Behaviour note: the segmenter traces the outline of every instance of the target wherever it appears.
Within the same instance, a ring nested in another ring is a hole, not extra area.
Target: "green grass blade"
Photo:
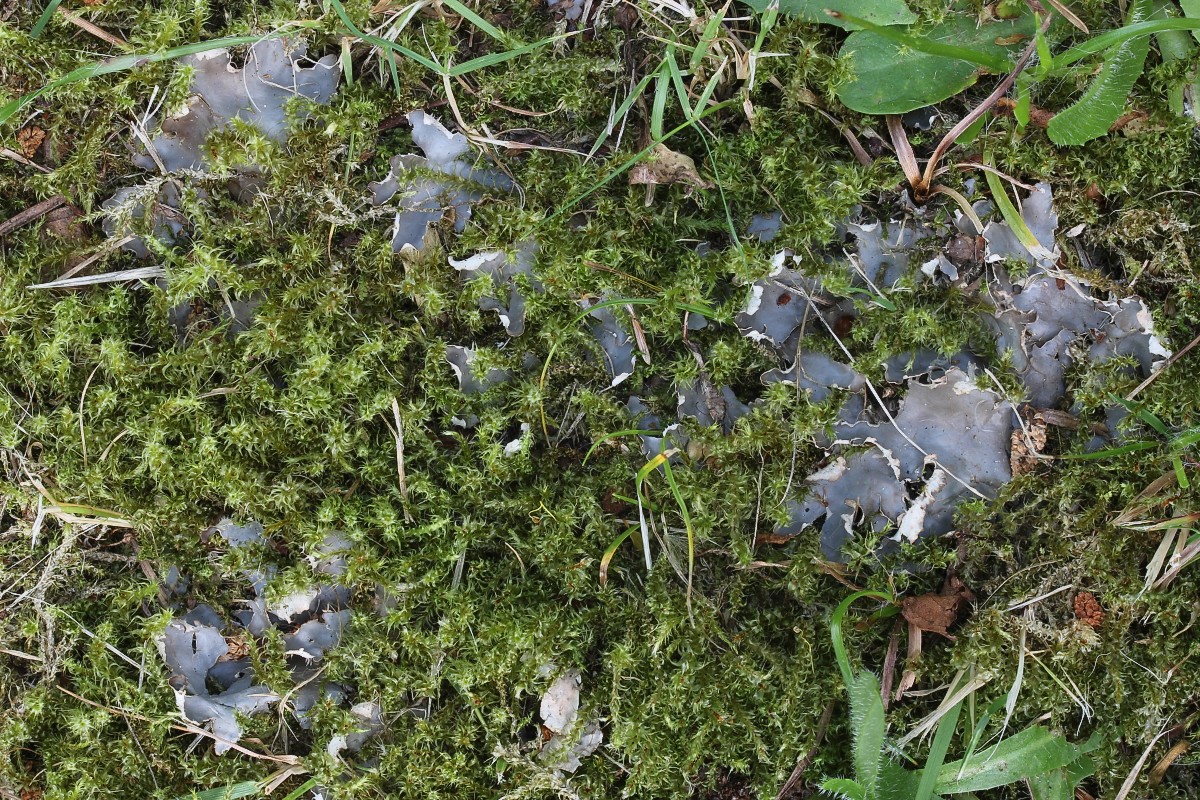
[[[608,570],[617,550],[634,532],[638,530],[637,525],[629,528],[619,535],[606,549],[602,555],[599,566],[599,585],[602,587],[606,586]]]
[[[707,55],[716,40],[728,6],[728,4],[715,13],[707,22],[699,40],[697,47],[693,50],[688,65],[689,71],[694,72]]]
[[[643,159],[656,147],[678,133],[696,124],[704,118],[725,108],[737,104],[736,100],[731,99],[723,101],[700,111],[691,119],[653,139],[648,145],[591,187],[562,206],[552,215],[546,218],[547,222],[564,215],[571,209],[627,171]]]
[[[341,0],[327,0],[329,7],[332,7],[347,32],[360,40],[379,48],[387,52],[395,52],[420,64],[430,70],[440,75],[446,72],[441,66],[432,60],[390,40],[364,33],[351,20]]]
[[[678,507],[684,523],[688,545],[687,601],[690,609],[694,569],[695,555],[695,539],[694,530],[687,506],[678,483],[675,478],[669,459],[665,459],[661,462],[665,478]]]
[[[452,76],[461,76],[482,69],[506,62],[533,52],[553,43],[569,37],[577,35],[578,32],[569,32],[559,35],[548,37],[537,42],[506,51],[481,56],[450,68],[447,72]]]
[[[281,800],[299,800],[303,794],[317,787],[319,782],[314,778],[310,778]]]
[[[213,50],[254,44],[265,39],[287,35],[297,28],[312,28],[318,25],[314,22],[299,22],[264,35],[225,37],[176,47],[152,54],[127,54],[80,67],[49,83],[0,107],[0,125],[9,120],[25,106],[42,95],[60,88],[101,76],[129,70],[145,64],[171,60],[184,56]]]
[[[716,69],[699,96],[694,106],[693,114],[701,111],[706,107],[712,95],[718,86],[724,70],[729,60],[727,56]]]
[[[1054,69],[1051,71],[1056,72],[1081,60],[1100,53],[1129,41],[1166,31],[1179,30],[1200,32],[1200,19],[1167,19],[1146,21],[1124,26],[1114,31],[1099,35],[1056,56],[1054,60]]]
[[[443,5],[450,8],[455,13],[472,23],[475,27],[502,44],[507,45],[508,37],[501,31],[459,0],[439,0]]]
[[[45,9],[34,25],[30,32],[30,38],[35,39],[39,38],[49,21],[57,10],[63,0],[50,0]]]
[[[673,47],[668,47],[666,62],[675,92],[685,119],[693,119],[693,110],[688,92],[683,80],[683,75],[676,62]]]
[[[186,795],[179,796],[174,800],[231,800],[258,795],[261,791],[261,785],[253,781],[245,781],[235,784],[201,791]]]
[[[1008,196],[1005,188],[999,177],[991,170],[987,170],[984,174],[993,199],[1003,218],[1019,241],[1035,259],[1040,260],[1052,258],[1052,253],[1043,246],[1028,226]],[[990,153],[985,158],[985,163],[991,167],[993,163]]]
[[[1088,453],[1068,454],[1059,457],[1064,459],[1079,460],[1094,460],[1112,457],[1157,448],[1162,443],[1155,441],[1144,441],[1126,445]]]
[[[964,756],[959,762],[964,768],[970,764],[985,730],[991,719],[999,710],[1005,707],[1007,697],[1001,696],[994,699],[981,716],[974,728]]]
[[[939,772],[942,766],[956,730],[962,707],[962,700],[951,707],[939,721],[921,777],[914,800],[931,800],[934,794]],[[957,688],[957,684],[952,684],[946,696],[952,695]]]
[[[613,129],[622,118],[629,112],[633,105],[642,94],[653,78],[655,73],[650,73],[640,80],[614,113],[613,118],[613,124],[607,128],[597,139],[588,153],[589,158],[596,153],[611,134]]]
[[[590,457],[596,449],[608,441],[618,438],[631,435],[648,435],[658,437],[663,436],[665,432],[661,431],[634,429],[626,429],[606,434],[594,443],[588,450],[583,460],[582,464],[586,465]]]
[[[846,649],[842,632],[843,621],[851,605],[857,600],[864,597],[871,597],[883,600],[889,603],[893,602],[893,596],[882,592],[869,590],[863,590],[854,593],[843,600],[835,610],[831,618],[831,637],[836,659],[845,684],[849,685],[853,680],[853,673]]]
[[[663,139],[663,131],[666,102],[669,86],[669,67],[666,59],[664,59],[660,68],[657,72],[655,90],[651,111],[650,124],[651,137],[656,140]]]

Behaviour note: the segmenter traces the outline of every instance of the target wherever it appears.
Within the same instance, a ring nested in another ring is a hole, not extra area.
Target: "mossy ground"
[[[376,583],[407,586],[384,619],[361,614],[326,662],[326,676],[383,705],[389,724],[352,771],[324,755],[324,743],[349,723],[345,709],[319,707],[311,732],[281,713],[249,719],[246,735],[271,751],[292,753],[338,797],[684,797],[742,785],[771,798],[815,742],[823,711],[838,704],[805,776],[850,773],[848,719],[828,637],[828,613],[849,590],[820,566],[814,535],[781,546],[755,543],[780,518],[785,487],[822,458],[813,438],[834,412],[757,383],[774,359],[726,324],[695,334],[714,380],[767,398],[729,437],[693,429],[707,455],[675,469],[698,540],[691,613],[681,579],[662,556],[649,576],[631,543],[617,552],[604,587],[598,584],[599,557],[624,528],[606,497],[629,493],[642,457],[614,441],[583,457],[600,437],[630,425],[582,326],[571,326],[580,295],[652,296],[713,304],[728,317],[745,300],[736,280],[764,275],[776,243],[817,255],[855,206],[896,214],[900,169],[890,157],[860,167],[836,127],[799,99],[813,97],[855,130],[884,127],[835,104],[839,31],[783,20],[762,46],[751,122],[734,106],[671,139],[721,191],[660,186],[651,200],[621,177],[587,193],[644,144],[653,97],[634,107],[621,146],[590,160],[554,150],[500,150],[493,154],[523,191],[487,198],[461,237],[442,230],[441,247],[413,260],[392,255],[387,222],[368,217],[364,184],[385,174],[387,158],[412,148],[406,130],[387,121],[421,106],[452,123],[447,84],[459,113],[473,128],[562,149],[588,148],[631,81],[658,65],[666,39],[694,45],[702,30],[642,1],[631,25],[608,24],[543,51],[445,83],[413,63],[399,62],[400,94],[355,45],[353,78],[280,149],[243,130],[214,142],[214,164],[267,166],[266,202],[237,205],[211,180],[207,206],[190,199],[191,242],[154,254],[171,276],[171,290],[122,283],[70,292],[28,290],[102,239],[97,226],[80,242],[28,225],[0,241],[0,441],[5,457],[0,624],[0,787],[28,798],[172,797],[270,774],[275,765],[232,754],[219,757],[173,728],[175,701],[152,641],[168,617],[146,572],[177,565],[192,578],[191,599],[227,609],[239,596],[239,558],[198,533],[224,514],[263,522],[288,580],[308,580],[301,554],[338,529],[355,542],[347,579],[366,600]],[[1111,797],[1157,731],[1176,725],[1173,742],[1195,734],[1200,684],[1194,631],[1199,573],[1188,569],[1167,589],[1142,593],[1143,571],[1163,535],[1114,527],[1110,519],[1170,465],[1154,451],[1097,461],[1054,461],[1011,483],[997,501],[964,507],[957,537],[922,543],[893,564],[879,564],[865,541],[841,571],[855,585],[918,593],[937,589],[950,563],[980,599],[954,642],[927,639],[919,688],[937,687],[967,665],[995,675],[982,694],[990,701],[1013,683],[1022,628],[1040,661],[1027,663],[1013,727],[1044,719],[1070,737],[1104,736],[1092,793]],[[1152,65],[1130,102],[1149,114],[1150,131],[1065,150],[997,118],[980,138],[1010,175],[1052,183],[1064,230],[1083,222],[1088,266],[1068,247],[1071,265],[1122,294],[1134,273],[1162,334],[1178,349],[1200,328],[1200,274],[1194,267],[1200,149],[1193,125],[1166,109],[1164,71]],[[32,109],[48,140],[35,157],[49,172],[0,161],[0,220],[58,192],[89,214],[118,187],[146,179],[128,160],[129,125],[156,86],[181,97],[187,82],[170,62],[85,82],[43,97]],[[85,13],[142,52],[319,17],[309,52],[339,53],[336,17],[313,4],[106,1]],[[585,704],[604,718],[605,747],[563,788],[518,745],[537,708],[545,662],[582,669]],[[972,309],[951,290],[893,292],[894,312],[868,304],[847,342],[864,368],[903,348],[968,344]],[[41,8],[0,5],[0,94],[11,97],[117,49],[56,18],[37,41],[28,36]],[[545,293],[531,298],[527,331],[512,344],[444,261],[533,236]],[[646,388],[661,411],[673,407],[669,378],[695,374],[678,315],[665,305],[639,308],[652,359]],[[400,41],[458,63],[500,47],[445,8],[422,14]],[[180,344],[166,314],[173,303],[198,296],[218,308],[224,295],[266,297],[250,330],[236,336],[202,318]],[[1183,359],[1141,395],[1150,410],[1175,429],[1197,425],[1200,371]],[[473,343],[519,377],[478,397],[463,397],[443,359],[446,343]],[[120,511],[133,530],[45,522],[34,541],[35,477],[56,500]],[[553,34],[557,20],[540,2],[484,2],[478,13],[526,42]],[[1075,626],[1066,592],[1017,615],[1007,605],[1069,584],[1096,593],[1108,616],[1096,635]],[[1178,760],[1158,785],[1138,784],[1138,797],[1195,797],[1200,773]],[[1128,391],[1085,366],[1071,376],[1071,390],[1098,419],[1108,391]],[[771,247],[736,238],[754,212],[780,208],[786,224]],[[260,675],[286,692],[282,642],[269,638],[252,649]],[[879,670],[891,627],[880,623],[852,633],[863,664]],[[937,705],[938,693],[894,706],[888,723],[900,732]],[[403,418],[408,500],[397,485],[392,399]],[[552,424],[580,418],[570,434],[548,444],[535,425],[542,403]],[[540,359],[559,347],[546,384],[518,367],[526,351]],[[529,448],[507,459],[502,448],[521,422],[535,421]],[[1049,452],[1078,450],[1086,432],[1055,434]],[[1103,2],[1079,9],[1098,29],[1115,24]],[[1059,83],[1035,99],[1049,109],[1079,87]],[[753,43],[756,19],[728,23],[728,35]],[[663,485],[652,495],[671,525],[680,525]],[[736,97],[743,86],[731,70],[715,96]],[[1069,679],[1092,706],[1087,716],[1063,689]],[[350,2],[349,15],[367,28],[368,3]],[[470,434],[450,422],[467,412],[481,420]],[[686,564],[683,536],[667,545]],[[972,99],[943,107],[951,120]],[[1195,510],[1185,492],[1173,512]],[[683,122],[668,103],[666,128]],[[104,269],[136,265],[113,255]],[[928,150],[939,129],[914,143]]]

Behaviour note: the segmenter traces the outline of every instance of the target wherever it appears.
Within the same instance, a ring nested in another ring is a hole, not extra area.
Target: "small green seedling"
[[[981,24],[972,12],[953,13],[935,25],[921,28],[913,25],[880,22],[853,9],[831,10],[838,22],[859,28],[847,38],[840,52],[855,76],[836,90],[839,100],[849,108],[867,114],[901,114],[945,100],[973,85],[982,74],[1018,73],[1018,121],[1028,113],[1030,89],[1035,83],[1079,70],[1083,60],[1101,55],[1101,66],[1082,97],[1053,117],[1047,131],[1051,141],[1061,146],[1078,145],[1104,135],[1121,114],[1130,91],[1144,68],[1151,35],[1167,36],[1172,32],[1200,30],[1200,9],[1190,2],[1184,5],[1185,18],[1166,18],[1167,10],[1152,0],[1137,0],[1131,4],[1124,26],[1054,55],[1040,16],[1028,10],[1012,19],[997,19]],[[1019,66],[1016,55],[1029,42],[1035,47],[1037,58]],[[1173,39],[1164,58],[1186,58],[1189,50]]]
[[[980,740],[989,718],[1004,705],[1004,698],[998,698],[973,730],[964,759],[944,764],[956,731],[964,697],[956,701],[938,720],[924,768],[913,772],[887,759],[889,748],[885,745],[886,719],[878,679],[870,670],[853,671],[842,634],[843,622],[851,604],[862,597],[871,597],[894,603],[892,596],[881,592],[858,591],[841,602],[830,621],[833,649],[849,695],[854,748],[854,778],[827,778],[820,788],[829,795],[854,800],[932,800],[943,796],[978,792],[1024,781],[1029,785],[1035,800],[1073,800],[1077,784],[1096,769],[1087,754],[1100,746],[1097,735],[1082,745],[1074,745],[1041,726],[1032,726],[991,745],[980,746]],[[956,682],[949,690],[947,697],[963,694]],[[885,612],[895,613],[894,605]]]

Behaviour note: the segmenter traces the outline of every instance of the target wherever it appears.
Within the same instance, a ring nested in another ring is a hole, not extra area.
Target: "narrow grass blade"
[[[603,553],[599,567],[599,584],[602,588],[606,586],[609,566],[621,544],[629,538],[638,529],[636,525],[627,529],[616,538]]]
[[[929,800],[933,798],[938,777],[938,773],[942,766],[955,732],[962,707],[961,699],[951,707],[939,722],[925,764],[914,800]],[[953,694],[957,684],[952,684],[947,694]]]
[[[689,512],[678,483],[674,475],[669,459],[665,459],[662,463],[665,478],[678,507],[684,523],[688,545],[687,603],[690,607],[694,570],[695,554],[695,535]]]
[[[608,441],[625,436],[634,435],[646,435],[660,437],[665,433],[662,431],[658,431],[635,429],[626,429],[606,434],[594,443],[588,450],[582,463],[584,466],[596,449]]]
[[[1129,41],[1165,31],[1179,30],[1200,31],[1200,19],[1169,19],[1146,21],[1124,26],[1114,31],[1099,35],[1056,56],[1054,60],[1054,71],[1056,72],[1079,61]]]
[[[706,56],[716,40],[730,3],[728,3],[709,18],[701,35],[697,46],[693,51],[688,64],[689,71],[695,71]]]
[[[239,783],[217,788],[210,789],[179,796],[174,800],[235,800],[260,794],[261,786],[255,781],[244,781]]]
[[[894,601],[892,596],[883,592],[868,590],[862,590],[852,594],[841,602],[831,617],[831,638],[836,660],[846,685],[850,684],[853,680],[853,673],[842,633],[843,620],[853,602],[864,597],[873,597],[889,603]]]
[[[985,171],[985,177],[993,199],[1004,220],[1010,227],[1020,243],[1024,246],[1035,259],[1042,260],[1053,258],[1053,254],[1040,243],[1009,198],[999,177],[991,171]],[[989,166],[993,165],[990,155],[984,160]]]
[[[43,12],[36,22],[30,32],[30,38],[35,39],[39,38],[49,21],[57,10],[63,0],[50,0]]]
[[[676,62],[673,47],[668,47],[667,57],[665,61],[678,100],[685,119],[693,119],[693,110],[688,92],[683,79],[683,75]]]
[[[669,67],[665,58],[656,74],[655,92],[651,109],[650,126],[651,137],[656,140],[664,139],[663,132],[666,102],[669,86]]]
[[[473,24],[477,28],[502,44],[507,44],[508,39],[505,34],[466,5],[459,0],[441,0],[442,4]]]
[[[633,105],[644,92],[646,88],[654,77],[654,72],[643,77],[635,86],[614,113],[612,118],[612,122],[598,138],[588,153],[589,158],[597,152],[620,122],[629,112]]]
[[[327,0],[329,7],[333,8],[340,21],[348,33],[365,42],[373,45],[387,52],[394,52],[409,58],[430,70],[440,75],[445,72],[444,68],[432,60],[412,50],[387,39],[364,33],[351,20],[341,0]]]
[[[579,32],[568,32],[563,34],[546,38],[530,44],[507,51],[485,55],[468,61],[450,68],[447,72],[452,77],[464,75],[485,68],[500,64],[533,52],[557,41],[576,35]]]
[[[266,39],[283,36],[293,32],[297,28],[315,28],[318,22],[298,22],[264,35],[226,37],[181,46],[150,54],[128,54],[80,67],[49,83],[0,107],[0,124],[5,123],[25,106],[42,95],[60,88],[104,75],[125,71],[149,63],[171,60],[184,56],[218,49],[253,44]]]
[[[704,118],[725,108],[736,104],[738,101],[731,99],[713,105],[705,109],[701,109],[689,120],[653,139],[649,144],[594,185],[562,206],[552,215],[546,218],[547,222],[562,216],[584,200],[626,172],[642,160],[659,145],[678,133],[695,125]]]

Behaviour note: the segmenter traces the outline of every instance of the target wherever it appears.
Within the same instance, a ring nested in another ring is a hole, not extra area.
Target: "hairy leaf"
[[[847,687],[851,703],[851,721],[854,734],[854,750],[856,777],[868,796],[873,796],[878,781],[883,755],[883,745],[885,729],[885,713],[878,681],[872,672],[864,670],[857,674]]]
[[[1149,50],[1149,38],[1139,37],[1125,42],[1109,52],[1099,73],[1083,97],[1051,119],[1047,131],[1051,141],[1060,146],[1079,145],[1106,134],[1122,113],[1128,95],[1142,72]],[[1136,24],[1146,20],[1152,9],[1152,0],[1138,0],[1131,9],[1128,24]]]

